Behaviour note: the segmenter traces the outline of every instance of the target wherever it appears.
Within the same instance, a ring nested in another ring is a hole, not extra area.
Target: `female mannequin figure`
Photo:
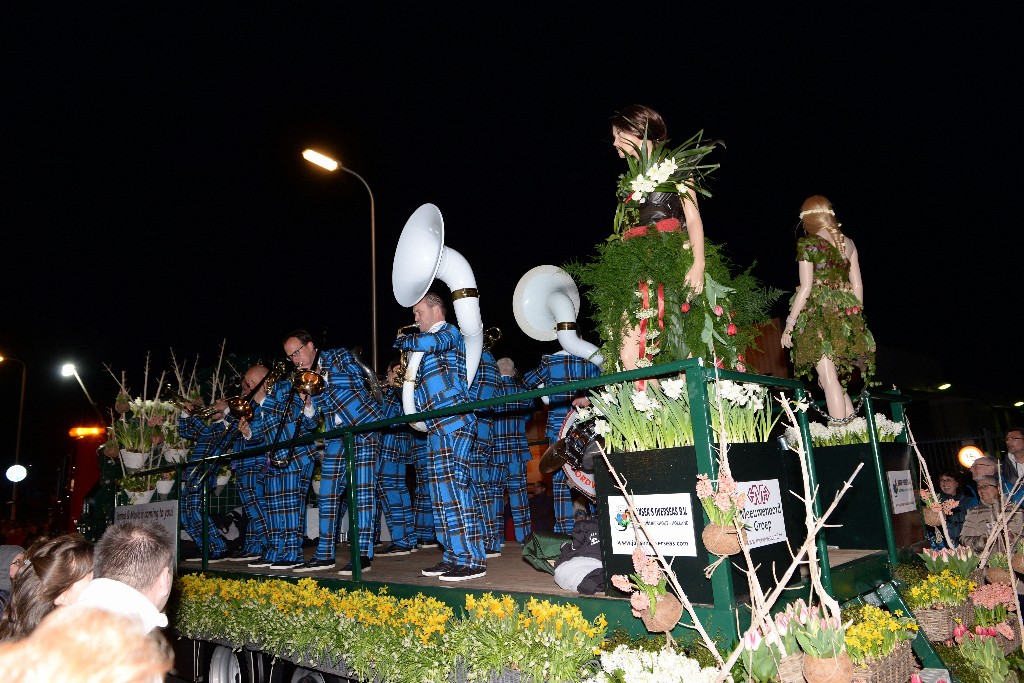
[[[797,241],[799,285],[791,300],[791,307],[781,339],[782,348],[792,349],[792,359],[796,376],[810,379],[812,367],[816,372],[819,384],[824,392],[829,416],[837,420],[852,416],[854,411],[846,386],[855,368],[859,369],[865,386],[870,385],[875,366],[875,340],[866,325],[863,314],[863,289],[857,249],[853,242],[841,232],[833,208],[827,198],[815,194],[804,201],[799,216],[807,235]]]
[[[711,195],[703,186],[703,178],[718,167],[702,162],[714,147],[699,133],[675,149],[667,149],[668,134],[664,119],[654,110],[642,105],[629,105],[613,116],[611,130],[617,155],[627,161],[628,172],[620,176],[617,191],[618,200],[612,237],[597,247],[599,256],[588,264],[568,264],[564,269],[589,289],[588,297],[596,310],[594,317],[603,340],[602,356],[620,363],[605,363],[604,371],[610,373],[700,356],[722,367],[744,369],[742,352],[754,338],[752,323],[766,319],[765,311],[780,293],[759,289],[759,283],[747,273],[733,277],[717,246],[706,240],[696,195]]]

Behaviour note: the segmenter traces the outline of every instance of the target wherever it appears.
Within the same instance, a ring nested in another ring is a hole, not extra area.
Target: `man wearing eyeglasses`
[[[1000,462],[1000,475],[1004,483],[1004,490],[1011,490],[1016,487],[1013,497],[1015,501],[1023,495],[1019,493],[1024,490],[1024,482],[1020,482],[1024,472],[1024,429],[1015,427],[1008,430],[1006,436],[1007,456]]]

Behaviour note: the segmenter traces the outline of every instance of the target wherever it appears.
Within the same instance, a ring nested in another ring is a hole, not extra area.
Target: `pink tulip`
[[[761,637],[757,629],[751,629],[744,635],[743,644],[744,649],[755,653],[759,648],[761,644]]]
[[[807,624],[810,618],[810,615],[806,606],[801,607],[798,618],[798,621],[802,624]]]
[[[922,683],[922,680],[920,675],[916,673],[911,675],[910,679],[910,683]]]
[[[977,625],[975,628],[974,632],[978,635],[985,635],[985,629],[981,625]]]
[[[721,305],[716,305],[714,309],[714,314],[719,317],[723,314],[724,310]]]
[[[962,636],[968,632],[968,628],[962,624],[957,624],[954,629],[953,632],[954,637],[958,637]]]

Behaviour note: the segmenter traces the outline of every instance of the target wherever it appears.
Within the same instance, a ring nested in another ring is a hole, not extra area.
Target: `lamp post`
[[[74,364],[71,363],[67,363],[62,366],[61,371],[62,376],[66,377],[73,376],[75,377],[87,398],[98,417],[101,424],[105,425],[106,421],[98,407],[89,394],[81,378],[78,374]]]
[[[10,517],[12,521],[16,519],[17,495],[17,483],[25,478],[25,468],[19,464],[21,434],[23,419],[24,402],[27,376],[27,366],[23,361],[13,358],[6,358],[0,355],[0,362],[8,361],[12,361],[20,363],[22,367],[22,373],[18,423],[17,430],[15,454],[15,464],[7,472],[7,477],[12,483],[12,499]]]
[[[372,368],[375,374],[378,370],[377,324],[376,269],[375,206],[372,191],[365,179],[357,173],[345,167],[332,158],[311,149],[305,149],[302,154],[303,158],[320,167],[332,172],[339,169],[353,175],[361,181],[369,194],[370,204],[371,254],[371,318]]]

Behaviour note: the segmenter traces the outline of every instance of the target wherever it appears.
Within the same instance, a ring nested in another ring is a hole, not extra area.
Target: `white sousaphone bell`
[[[537,341],[551,341],[557,339],[562,349],[575,356],[588,360],[599,368],[603,366],[603,358],[596,346],[580,338],[577,333],[577,316],[580,305],[580,298],[577,286],[570,275],[562,269],[553,265],[540,265],[530,270],[520,278],[513,295],[513,307],[516,321],[524,333]]]
[[[392,275],[393,293],[400,306],[412,307],[427,294],[435,278],[439,279],[451,289],[453,304],[460,332],[464,338],[466,349],[467,386],[472,384],[481,358],[483,343],[483,329],[476,281],[470,265],[460,253],[444,245],[444,221],[437,206],[428,202],[419,207],[406,222],[396,247]],[[406,415],[415,413],[414,384],[422,357],[422,352],[409,353],[403,385],[403,410]],[[427,431],[424,423],[418,422],[411,425],[419,431]]]

